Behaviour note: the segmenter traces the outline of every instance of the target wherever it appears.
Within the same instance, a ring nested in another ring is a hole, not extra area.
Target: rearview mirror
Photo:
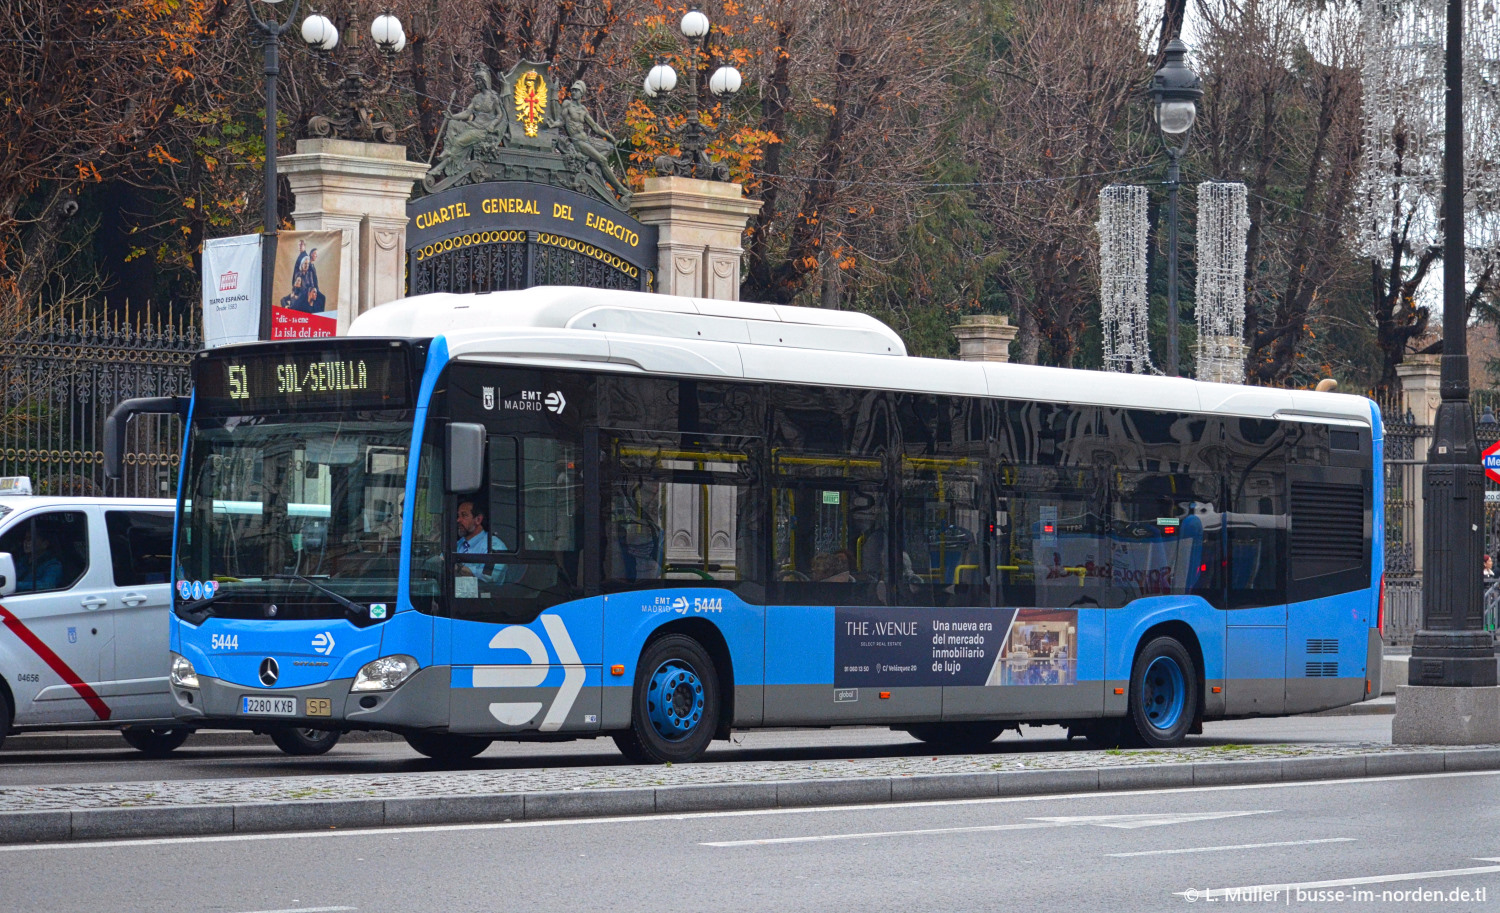
[[[482,485],[484,470],[484,452],[486,433],[485,425],[470,423],[449,423],[446,428],[447,476],[447,492],[455,494],[465,494],[478,491]]]
[[[187,396],[166,396],[133,398],[122,401],[112,410],[105,422],[103,451],[105,475],[111,480],[117,480],[122,476],[125,428],[131,417],[138,414],[175,414],[186,418],[190,400]]]
[[[16,591],[16,575],[14,559],[11,553],[5,552],[0,552],[0,596],[10,596]]]

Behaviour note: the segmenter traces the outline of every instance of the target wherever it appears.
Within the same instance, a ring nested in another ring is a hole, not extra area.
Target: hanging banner
[[[278,233],[271,312],[271,340],[333,337],[338,333],[338,309],[343,230],[323,231],[282,231]]]
[[[238,342],[255,342],[259,337],[261,302],[261,263],[262,237],[258,234],[205,240],[203,245],[201,274],[202,278],[203,334],[205,349]]]

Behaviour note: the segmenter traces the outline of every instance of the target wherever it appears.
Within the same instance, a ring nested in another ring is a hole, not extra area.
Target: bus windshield
[[[195,423],[186,474],[178,553],[184,580],[216,581],[216,592],[231,605],[240,594],[259,604],[281,593],[296,594],[283,617],[319,617],[314,607],[329,600],[297,575],[359,603],[395,599],[401,544],[401,516],[412,427],[410,416],[401,421],[388,412],[384,421],[365,416],[306,415],[290,422],[283,416],[210,417]]]

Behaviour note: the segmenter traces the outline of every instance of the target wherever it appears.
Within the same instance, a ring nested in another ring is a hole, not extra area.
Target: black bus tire
[[[342,733],[336,730],[326,730],[306,728],[288,727],[271,730],[269,735],[275,745],[286,754],[293,756],[315,756],[324,754],[331,750],[339,741]]]
[[[149,757],[165,757],[183,744],[192,733],[192,729],[185,727],[157,726],[132,726],[121,729],[121,735],[128,744]]]
[[[707,651],[694,638],[672,633],[647,644],[637,669],[632,699],[632,729],[614,735],[615,742],[625,757],[637,763],[684,763],[697,760],[706,751],[718,728],[721,703],[717,670]]]
[[[916,739],[944,750],[963,751],[973,751],[981,749],[995,740],[1010,724],[995,722],[979,722],[943,723],[914,724],[905,730]]]
[[[1138,746],[1152,748],[1174,747],[1183,744],[1196,718],[1201,690],[1200,674],[1190,652],[1174,637],[1162,636],[1151,640],[1137,653],[1130,681],[1126,735]]]
[[[404,736],[410,747],[419,753],[438,761],[454,762],[472,759],[490,746],[492,742],[490,738],[445,733],[409,733]]]

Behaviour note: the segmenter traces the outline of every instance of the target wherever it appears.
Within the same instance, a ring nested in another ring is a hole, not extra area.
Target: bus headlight
[[[198,677],[194,667],[190,661],[182,656],[174,653],[171,660],[170,673],[170,681],[175,686],[185,688],[196,689],[200,687]]]
[[[352,692],[392,691],[405,682],[418,668],[417,661],[412,657],[404,655],[394,655],[380,658],[368,663],[360,669],[351,688]]]

